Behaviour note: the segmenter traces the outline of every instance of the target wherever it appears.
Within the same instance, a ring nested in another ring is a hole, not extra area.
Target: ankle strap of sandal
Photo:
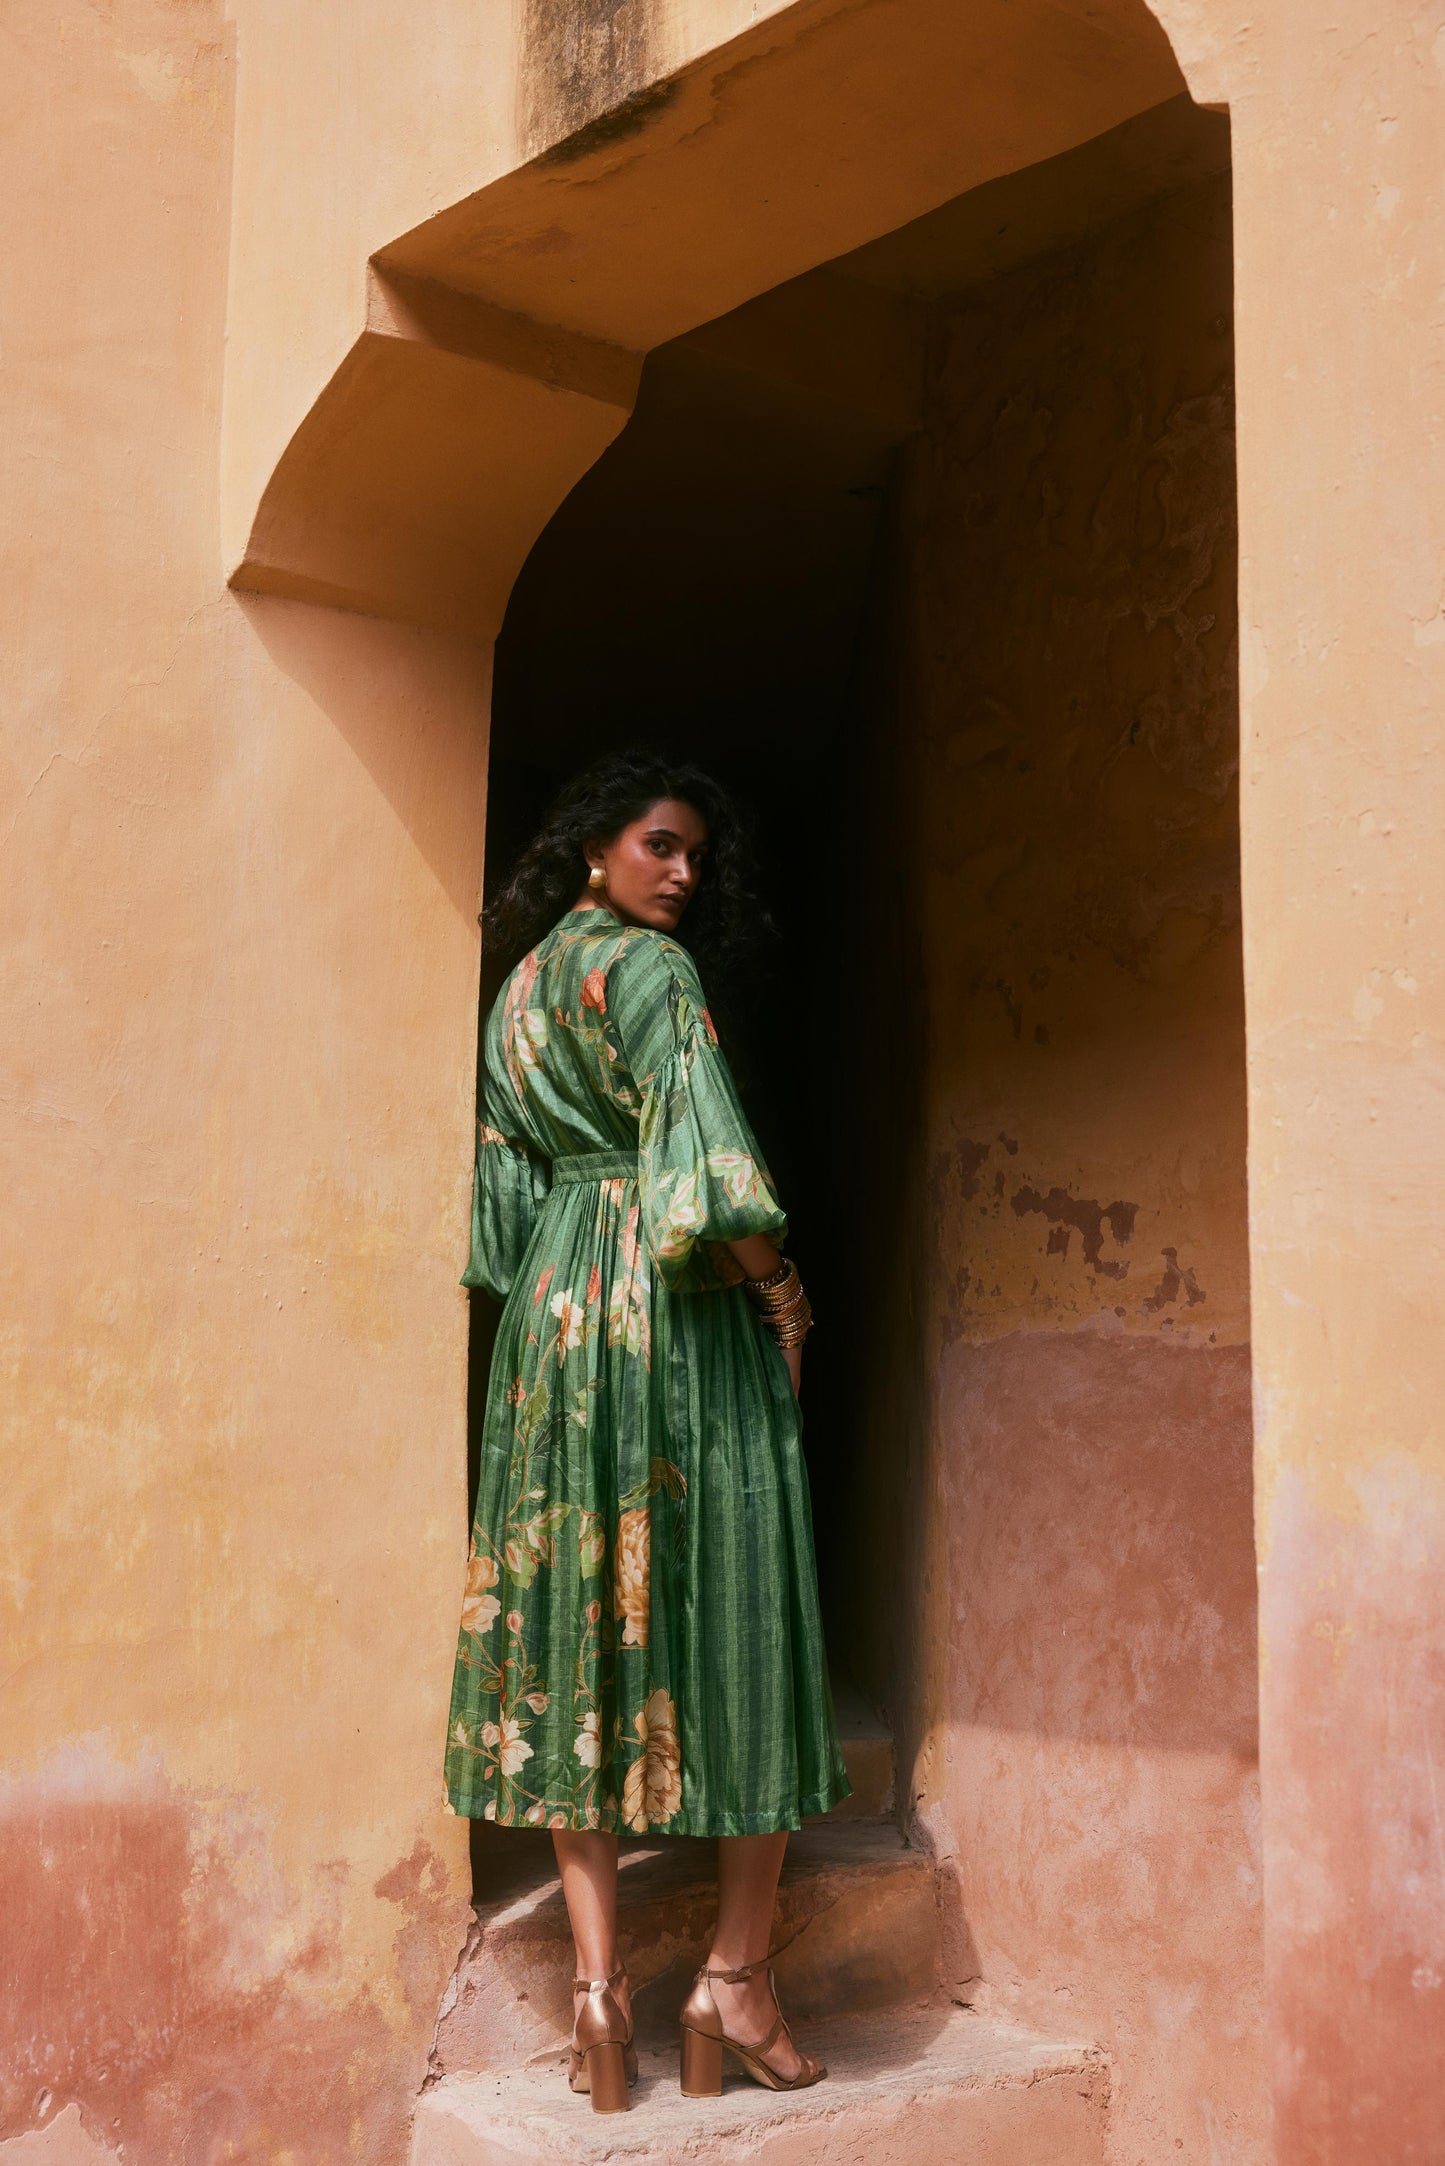
[[[756,1959],[737,1969],[712,1969],[705,1964],[698,1977],[731,1984],[745,1982],[759,1970],[770,1964],[773,1955],[770,1950],[764,1957]]]
[[[612,1986],[627,1973],[625,1962],[620,1962],[607,1977],[597,1980],[581,1977],[573,1977],[573,1991],[598,1991]]]

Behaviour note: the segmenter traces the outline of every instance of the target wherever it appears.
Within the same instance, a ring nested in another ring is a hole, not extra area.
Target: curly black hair
[[[641,748],[610,752],[573,777],[552,802],[538,831],[483,914],[482,923],[493,962],[508,968],[544,936],[576,899],[589,874],[583,846],[589,840],[609,841],[661,799],[676,799],[692,805],[707,823],[709,845],[698,889],[688,905],[678,934],[707,978],[726,986],[772,925],[757,895],[754,859],[744,816],[733,794],[698,766]]]

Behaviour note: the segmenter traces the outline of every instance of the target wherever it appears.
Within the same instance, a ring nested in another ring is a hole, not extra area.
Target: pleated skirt
[[[479,1488],[456,1661],[446,1756],[447,1794],[456,1812],[514,1826],[727,1836],[792,1829],[849,1794],[827,1679],[800,1414],[784,1361],[739,1288],[671,1293],[655,1275],[637,1231],[637,1180],[603,1154],[559,1167],[501,1318],[489,1377]]]

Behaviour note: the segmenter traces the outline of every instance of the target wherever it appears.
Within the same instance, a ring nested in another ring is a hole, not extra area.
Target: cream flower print
[[[595,1770],[600,1766],[601,1757],[600,1714],[594,1709],[585,1716],[574,1745],[574,1753],[584,1767]]]
[[[539,1054],[546,1043],[546,1014],[538,1007],[528,1007],[518,1018],[518,1041],[515,1046],[521,1068],[535,1068]]]
[[[478,1553],[473,1545],[468,1559],[460,1626],[464,1631],[478,1634],[487,1630],[500,1612],[500,1600],[488,1591],[496,1584],[499,1576],[496,1564],[492,1558]]]
[[[676,1190],[666,1203],[655,1246],[659,1258],[670,1259],[682,1256],[705,1225],[705,1210],[698,1194],[698,1181],[695,1173],[690,1173],[680,1181]]]
[[[585,1304],[575,1301],[570,1288],[553,1295],[550,1304],[551,1312],[559,1321],[558,1357],[581,1346],[585,1334],[586,1318]]]
[[[619,1518],[614,1571],[614,1613],[625,1621],[621,1642],[624,1646],[644,1648],[648,1645],[650,1612],[650,1512],[645,1506],[623,1512]]]
[[[537,1069],[539,1048],[546,1044],[547,1030],[545,1011],[526,1006],[538,973],[538,961],[535,952],[524,959],[509,983],[505,998],[504,1055],[511,1080],[520,1095],[524,1093],[529,1073]]]
[[[517,1069],[523,1072],[537,1068],[541,1051],[547,1043],[548,1025],[545,1012],[539,1009],[527,1009],[519,1012],[514,1019],[513,1028],[512,1055]]]
[[[735,1151],[715,1149],[706,1154],[706,1163],[709,1171],[722,1181],[725,1192],[734,1205],[741,1207],[756,1193],[758,1184],[758,1169],[751,1155]]]
[[[488,1721],[481,1727],[480,1740],[485,1748],[496,1753],[500,1773],[505,1777],[512,1777],[518,1774],[525,1762],[533,1756],[533,1749],[521,1736],[520,1724],[513,1718],[504,1715],[499,1723]]]
[[[641,1757],[627,1769],[622,1805],[624,1822],[633,1832],[644,1833],[651,1827],[663,1825],[675,1817],[681,1806],[680,1748],[677,1735],[675,1706],[665,1688],[657,1687],[649,1697],[644,1710],[636,1716],[634,1726],[644,1749]]]

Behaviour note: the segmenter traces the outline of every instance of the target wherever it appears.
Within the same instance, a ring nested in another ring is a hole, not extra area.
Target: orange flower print
[[[606,975],[601,969],[593,969],[586,974],[581,989],[581,1002],[583,1006],[593,1009],[600,1015],[606,1012]]]
[[[718,1042],[718,1035],[712,1018],[708,1009],[704,1007],[701,1011],[701,1018],[708,1038],[715,1046]]]
[[[533,1298],[533,1307],[538,1306],[545,1294],[554,1272],[555,1266],[549,1265],[543,1271],[538,1279]]]
[[[636,1833],[646,1832],[649,1827],[664,1825],[677,1814],[681,1804],[680,1753],[675,1706],[665,1688],[659,1687],[652,1692],[643,1711],[635,1717],[634,1727],[643,1747],[643,1755],[627,1769],[622,1806],[625,1824]]]
[[[601,1283],[601,1276],[599,1267],[595,1262],[591,1268],[587,1289],[586,1299],[589,1305],[596,1303],[600,1299]]]
[[[478,1554],[474,1546],[469,1554],[461,1614],[461,1626],[464,1631],[475,1634],[487,1630],[500,1612],[501,1604],[497,1597],[489,1591],[497,1583],[499,1575],[497,1565],[491,1557]]]
[[[648,1645],[650,1613],[650,1515],[646,1506],[622,1512],[619,1519],[614,1571],[614,1610],[617,1617],[625,1620],[622,1642],[624,1646],[644,1648]]]

